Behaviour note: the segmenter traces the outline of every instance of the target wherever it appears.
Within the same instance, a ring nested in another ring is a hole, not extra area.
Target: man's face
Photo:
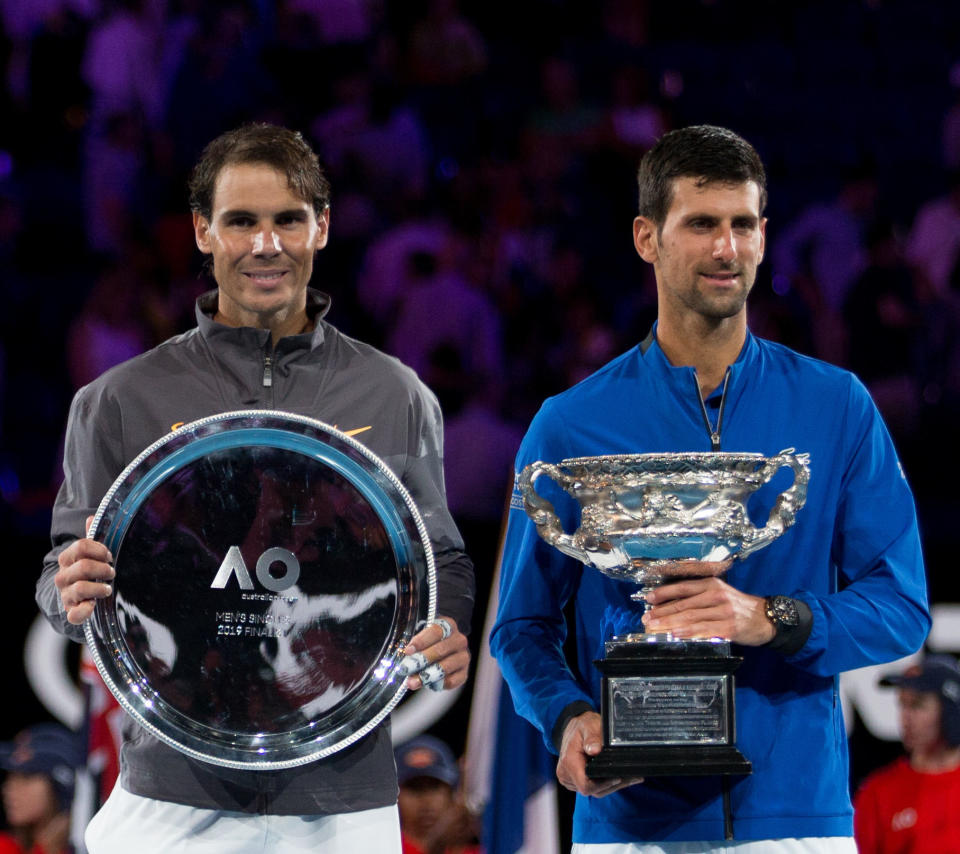
[[[283,173],[263,163],[241,163],[225,166],[216,179],[210,221],[195,212],[194,225],[197,245],[203,253],[212,255],[214,276],[219,287],[219,318],[229,325],[269,327],[305,309],[306,289],[312,273],[314,254],[326,244],[329,219],[328,211],[318,220],[311,204],[292,193]]]
[[[755,280],[757,267],[763,257],[766,220],[759,216],[760,189],[753,180],[739,184],[709,183],[698,187],[696,178],[685,177],[674,180],[672,201],[661,230],[646,217],[637,217],[634,223],[635,246],[643,259],[654,265],[662,309],[688,315],[694,313],[710,320],[720,320],[740,314]]]
[[[59,811],[53,784],[45,774],[10,771],[4,780],[2,786],[2,801],[8,823],[15,828],[31,826],[48,819]]]
[[[912,753],[918,751],[925,752],[937,746],[942,738],[942,729],[941,725],[942,711],[941,701],[937,695],[931,692],[920,692],[902,687],[898,692],[898,702],[900,715],[901,739],[907,752]]]
[[[399,786],[398,804],[401,826],[407,834],[419,838],[428,835],[437,825],[453,804],[453,791],[447,783],[430,777],[414,777]]]

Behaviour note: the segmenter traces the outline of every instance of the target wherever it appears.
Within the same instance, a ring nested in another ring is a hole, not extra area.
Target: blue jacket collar
[[[656,338],[657,323],[654,323],[650,333],[637,348],[646,368],[651,371],[655,382],[676,398],[679,407],[699,424],[702,420],[695,368],[688,366],[674,366],[665,355]],[[761,358],[761,349],[756,338],[747,330],[745,341],[736,360],[730,367],[730,379],[728,385],[724,419],[728,424],[738,411],[737,405],[747,387],[756,380]],[[721,395],[722,383],[708,398],[710,402]]]

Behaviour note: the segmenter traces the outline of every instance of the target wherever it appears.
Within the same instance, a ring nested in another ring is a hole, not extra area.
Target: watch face
[[[776,596],[771,598],[768,602],[766,611],[768,618],[772,620],[775,624],[785,626],[795,626],[799,624],[799,613],[795,603],[791,598],[783,596]]]
[[[114,483],[96,514],[89,536],[105,543],[116,559],[113,595],[99,602],[84,631],[100,674],[126,711],[154,735],[192,757],[228,767],[258,769],[287,768],[329,755],[358,740],[383,719],[402,697],[404,680],[398,669],[403,650],[419,623],[434,616],[435,574],[427,532],[410,496],[385,464],[356,441],[320,422],[280,412],[244,411],[215,416],[185,425],[143,452]]]

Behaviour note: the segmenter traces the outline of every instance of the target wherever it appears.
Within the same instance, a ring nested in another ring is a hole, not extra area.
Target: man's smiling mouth
[[[243,275],[258,282],[270,283],[279,281],[288,272],[283,270],[277,270],[273,271],[244,271]]]
[[[705,278],[716,281],[723,282],[729,282],[731,283],[739,279],[741,274],[737,271],[703,271],[699,274]]]

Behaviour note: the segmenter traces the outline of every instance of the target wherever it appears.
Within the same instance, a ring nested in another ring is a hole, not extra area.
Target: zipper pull
[[[263,385],[265,387],[272,387],[272,357],[270,354],[266,354],[264,360]]]
[[[719,452],[721,449],[721,438],[719,433],[714,430],[711,434],[711,443],[713,452]]]

